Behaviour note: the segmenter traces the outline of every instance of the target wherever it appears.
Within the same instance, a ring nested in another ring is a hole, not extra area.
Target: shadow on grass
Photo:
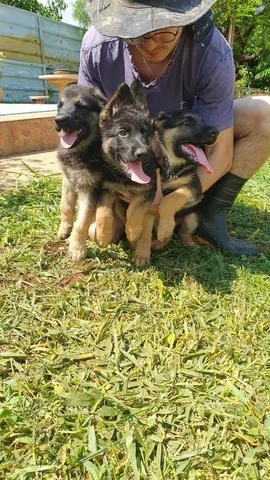
[[[219,291],[225,293],[230,293],[234,281],[237,277],[239,268],[244,267],[250,274],[258,274],[269,275],[270,269],[270,213],[258,208],[252,207],[239,202],[234,205],[228,219],[228,228],[237,238],[254,242],[259,248],[259,257],[241,257],[213,250],[205,246],[190,248],[181,246],[176,233],[168,247],[158,252],[152,252],[151,267],[156,270],[164,284],[180,288],[184,278],[192,278],[201,284],[206,291],[211,292]],[[52,241],[56,240],[57,225],[55,223],[59,218],[58,209],[61,185],[59,181],[51,181],[42,179],[26,188],[22,188],[10,195],[5,196],[2,207],[3,213],[8,223],[25,222],[27,211],[19,212],[22,205],[32,207],[34,198],[34,205],[43,212],[47,211],[48,219],[45,228],[51,221],[52,235]],[[120,249],[113,246],[103,250],[88,244],[88,261],[92,256],[98,257],[103,268],[102,262],[105,268],[125,268],[129,270],[136,270],[132,263],[132,254],[128,242],[124,240],[120,245]],[[28,208],[29,221],[34,222],[31,208]],[[50,259],[50,266],[58,251],[57,248]]]
[[[16,191],[12,192],[12,194],[11,195],[9,191],[7,196],[5,198],[5,202],[4,206],[5,206],[6,215],[8,215],[15,210],[16,210],[23,205],[32,205],[33,203],[33,198],[26,189],[27,188],[20,188]],[[4,191],[0,191],[0,194],[5,192]],[[43,195],[44,197],[44,193],[42,193]],[[39,200],[38,197],[37,200]]]
[[[237,270],[243,266],[249,273],[269,275],[270,271],[270,213],[265,211],[238,203],[234,207],[228,218],[227,224],[230,232],[237,238],[256,243],[259,249],[259,254],[257,257],[245,256],[237,256],[212,249],[206,246],[184,247],[180,244],[177,234],[175,234],[172,241],[165,249],[152,253],[151,264],[159,273],[160,277],[164,284],[176,287],[181,285],[183,278],[187,275],[203,285],[205,290],[212,293],[218,291],[225,293],[231,293],[232,282],[237,279]],[[129,249],[128,243],[123,240],[122,245],[124,249]],[[101,257],[106,253],[101,251]]]

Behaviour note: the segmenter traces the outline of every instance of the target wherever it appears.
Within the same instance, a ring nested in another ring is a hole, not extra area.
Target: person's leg
[[[230,173],[238,176],[246,180],[250,178],[265,162],[270,156],[270,96],[261,96],[256,97],[248,97],[236,100],[234,103],[234,115],[235,121],[234,128],[235,142],[233,164]]]
[[[235,142],[233,164],[230,172],[225,175],[206,192],[203,200],[199,207],[200,225],[197,232],[199,238],[225,251],[239,255],[256,255],[258,251],[256,246],[246,242],[230,237],[226,227],[226,216],[229,210],[232,206],[237,196],[247,181],[265,162],[270,156],[270,97],[263,96],[261,97],[248,97],[235,100],[234,105],[234,109],[235,123],[234,127],[235,135]]]

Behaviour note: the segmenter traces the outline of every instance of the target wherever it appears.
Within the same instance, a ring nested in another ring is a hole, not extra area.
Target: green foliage
[[[261,4],[261,0],[251,0],[247,1],[243,0],[219,0],[215,5],[214,9],[215,11],[215,22],[218,27],[222,30],[228,31],[230,22],[234,19],[235,23],[240,29],[246,26],[248,22],[254,18],[255,13],[257,9]]]
[[[86,5],[86,0],[76,0],[74,4],[73,13],[73,17],[78,21],[80,26],[85,30],[89,28],[90,21]]]
[[[46,7],[41,3],[36,0],[1,0],[1,4],[2,3],[29,11],[36,13],[39,13],[44,16],[58,21],[62,20],[62,12],[66,10],[67,6],[64,0],[48,0]]]
[[[269,67],[270,57],[269,53],[270,45],[270,0],[265,0],[262,4],[261,0],[219,0],[215,5],[214,9],[215,13],[215,21],[216,25],[228,40],[233,49],[236,67],[237,77],[237,84],[243,86],[248,86],[254,88],[269,89],[270,77],[270,71]]]

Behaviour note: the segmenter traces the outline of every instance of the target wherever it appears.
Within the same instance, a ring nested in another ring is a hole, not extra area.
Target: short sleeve
[[[233,111],[233,105],[235,82],[235,71],[233,58],[231,50],[226,53],[226,54],[213,64],[207,59],[203,62],[198,80],[197,90],[196,94],[197,100],[197,112],[203,119],[206,124],[216,127],[220,131],[228,128],[232,126],[234,122]]]
[[[78,85],[86,85],[92,87],[96,87],[100,89],[104,94],[101,83],[99,76],[99,70],[98,66],[100,61],[100,49],[96,46],[92,46],[92,33],[91,28],[85,35],[83,39],[80,54],[80,62],[78,78]]]

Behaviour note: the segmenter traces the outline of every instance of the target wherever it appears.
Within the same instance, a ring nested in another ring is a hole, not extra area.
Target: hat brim
[[[155,7],[128,0],[88,0],[88,9],[92,24],[98,32],[106,36],[113,36],[123,38],[135,38],[155,30],[171,27],[184,26],[194,23],[206,13],[217,0],[201,0],[190,2],[186,1],[177,0],[173,2],[173,8]],[[189,6],[192,3],[193,7]]]

